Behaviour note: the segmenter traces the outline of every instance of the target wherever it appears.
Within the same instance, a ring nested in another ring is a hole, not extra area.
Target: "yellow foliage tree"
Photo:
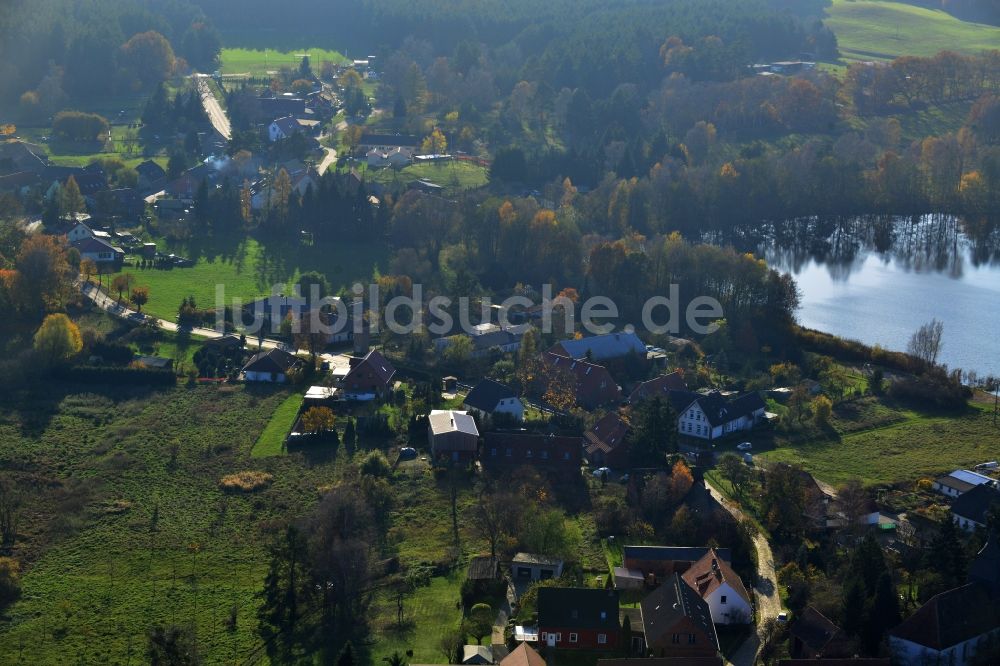
[[[439,128],[435,127],[429,135],[422,141],[421,149],[424,154],[442,154],[446,152],[447,148],[447,141],[444,135]]]
[[[33,342],[34,349],[46,360],[53,363],[64,362],[82,350],[82,339],[79,329],[65,314],[57,313],[48,315],[34,335]]]
[[[302,425],[304,430],[309,433],[318,434],[333,430],[335,426],[335,417],[331,409],[324,407],[312,407],[304,412],[302,418]]]

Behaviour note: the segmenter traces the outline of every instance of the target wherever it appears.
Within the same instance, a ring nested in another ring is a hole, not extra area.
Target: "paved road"
[[[780,598],[778,591],[774,557],[768,542],[762,534],[756,532],[753,538],[758,560],[757,582],[754,588],[757,613],[757,631],[738,648],[731,661],[736,666],[752,666],[756,661],[762,642],[762,630],[765,622],[776,617],[782,610]],[[743,520],[744,516],[739,507],[725,498],[719,490],[706,481],[705,485],[711,496],[737,520]]]
[[[99,290],[97,285],[90,283],[80,284],[81,292],[97,306],[114,316],[136,322],[153,322],[160,328],[167,331],[176,332],[180,329],[177,323],[148,316],[141,314],[122,305],[114,298]],[[198,327],[184,329],[193,337],[212,339],[221,338],[224,334],[214,329]],[[264,349],[288,348],[282,341],[265,338],[260,347]],[[248,344],[257,340],[248,338]]]
[[[195,74],[198,90],[205,110],[213,126],[219,134],[227,140],[231,140],[231,126],[228,117],[215,96],[208,84],[208,75],[200,74]]]

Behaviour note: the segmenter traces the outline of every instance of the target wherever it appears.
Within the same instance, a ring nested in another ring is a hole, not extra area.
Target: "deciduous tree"
[[[82,350],[82,338],[79,330],[75,323],[62,313],[49,314],[34,335],[33,342],[34,349],[49,363],[60,363],[66,361]]]

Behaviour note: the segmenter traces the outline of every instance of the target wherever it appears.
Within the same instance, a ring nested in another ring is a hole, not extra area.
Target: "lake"
[[[793,274],[801,292],[801,307],[797,314],[800,325],[894,350],[905,350],[913,331],[934,317],[944,323],[943,345],[939,361],[953,368],[1000,376],[1000,230],[972,230],[951,216],[925,216],[917,218],[856,219],[838,223],[813,220],[799,220],[762,229],[737,244],[752,245],[774,268]]]

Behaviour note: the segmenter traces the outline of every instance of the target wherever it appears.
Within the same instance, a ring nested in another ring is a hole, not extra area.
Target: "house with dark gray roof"
[[[268,135],[271,142],[287,139],[300,132],[302,127],[296,118],[289,116],[285,116],[272,121],[268,127]]]
[[[976,583],[970,583],[934,596],[909,617],[889,632],[890,650],[896,663],[907,664],[930,663],[952,664],[958,666],[970,663],[980,644],[1000,635],[1000,608],[996,599],[992,599],[985,587]]]
[[[463,405],[464,409],[486,415],[507,414],[519,421],[524,419],[524,408],[523,404],[515,392],[507,386],[488,378],[484,378],[477,383],[465,398]]]
[[[797,614],[790,628],[790,653],[793,658],[808,659],[847,657],[853,653],[854,647],[849,640],[847,635],[834,623],[812,606],[807,606],[801,613]]]
[[[297,364],[297,357],[287,352],[274,348],[266,351],[262,351],[252,357],[244,366],[242,370],[246,382],[265,382],[284,383],[287,378],[287,373]]]
[[[619,606],[619,594],[617,590],[589,588],[558,588],[544,587],[539,589],[537,602],[539,642],[552,648],[615,650],[620,643]]]
[[[657,396],[668,399],[670,391],[687,391],[682,372],[678,369],[673,372],[660,376],[648,381],[642,382],[635,386],[628,398],[629,404],[635,405],[643,400]]]
[[[694,393],[686,391],[670,391],[667,398],[678,415],[678,432],[682,435],[709,440],[719,439],[737,432],[749,431],[762,422],[765,418],[766,404],[758,392],[752,392],[731,401],[716,390],[707,394]]]
[[[646,577],[652,576],[654,580],[670,577],[675,573],[684,573],[696,562],[705,556],[711,549],[707,547],[661,546],[634,546],[626,545],[623,549],[623,564],[626,569],[640,571]],[[731,563],[731,550],[727,548],[719,548],[714,550],[719,558],[729,564]]]
[[[676,573],[640,602],[642,623],[647,651],[654,657],[663,658],[669,657],[688,658],[717,656],[719,651],[718,639],[708,603]]]
[[[559,355],[578,360],[586,359],[596,361],[606,361],[623,358],[630,354],[634,354],[642,358],[646,358],[646,349],[644,344],[635,333],[621,332],[568,340],[562,340],[551,347],[548,351]]]
[[[956,499],[952,504],[951,511],[953,519],[961,528],[967,531],[973,531],[978,527],[985,527],[987,523],[987,515],[992,506],[1000,507],[1000,491],[989,484],[982,484],[969,490]]]

